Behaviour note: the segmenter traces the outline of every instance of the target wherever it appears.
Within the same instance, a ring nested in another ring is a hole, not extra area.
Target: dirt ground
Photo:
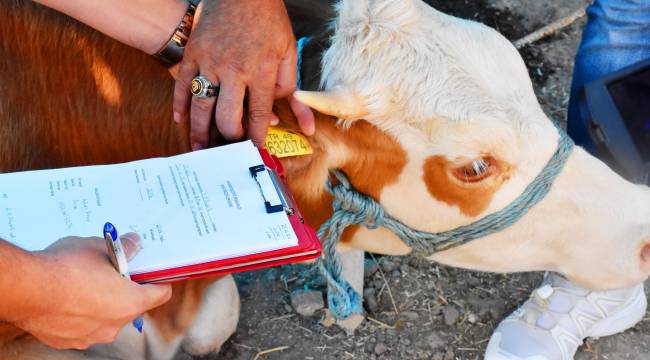
[[[305,282],[304,277],[309,268],[302,266],[288,266],[236,275],[242,299],[242,312],[238,331],[225,345],[220,353],[200,358],[206,360],[299,359],[480,359],[491,334],[498,322],[522,303],[541,280],[542,273],[502,275],[474,272],[435,265],[412,257],[367,259],[364,298],[368,317],[352,337],[337,328],[326,328],[319,324],[320,314],[302,318],[290,305],[290,291],[306,287],[321,290],[322,284]],[[584,0],[521,1],[515,0],[437,0],[430,2],[443,11],[466,18],[475,19],[498,29],[509,38],[514,40],[551,21],[566,15],[585,4]],[[526,48],[522,52],[534,81],[536,91],[548,115],[557,121],[565,122],[573,58],[584,20],[560,33]],[[597,340],[588,340],[575,359],[650,359],[650,315],[646,316],[636,327],[621,334]],[[190,355],[179,354],[177,360],[190,360]]]

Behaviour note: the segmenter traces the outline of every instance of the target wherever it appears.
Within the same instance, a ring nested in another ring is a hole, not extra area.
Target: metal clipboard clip
[[[267,213],[275,213],[283,211],[288,215],[298,214],[302,222],[303,220],[302,216],[297,212],[297,208],[285,185],[275,171],[262,164],[262,165],[253,166],[249,168],[250,173],[257,184],[264,202]]]

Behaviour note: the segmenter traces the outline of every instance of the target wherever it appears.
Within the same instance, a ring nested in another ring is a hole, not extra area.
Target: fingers
[[[49,336],[40,334],[35,334],[31,334],[38,339],[42,343],[51,348],[61,350],[69,349],[82,350],[87,349],[91,344],[85,341],[76,339],[67,339],[53,336]]]
[[[262,148],[270,124],[274,117],[272,110],[275,94],[274,95],[277,72],[272,63],[261,64],[261,67],[258,79],[265,79],[257,84],[251,85],[249,89],[249,99],[248,118],[249,126],[248,130],[250,139],[258,146]]]
[[[114,326],[112,327],[103,327],[98,329],[89,336],[90,341],[95,344],[99,343],[104,344],[113,342],[121,329],[121,327]]]
[[[190,93],[191,80],[197,75],[199,69],[197,64],[190,60],[185,60],[179,66],[177,72],[174,90],[173,110],[174,114],[173,117],[175,122],[178,123],[183,119],[187,117],[187,110],[189,106],[191,94]]]
[[[116,323],[115,325],[101,326],[85,334],[79,333],[80,334],[60,335],[46,334],[38,332],[33,332],[32,335],[36,337],[39,341],[52,348],[63,350],[64,349],[74,349],[81,350],[89,348],[91,345],[103,343],[110,343],[114,341],[122,327]]]
[[[142,241],[140,237],[137,233],[128,233],[121,236],[120,239],[126,256],[128,261],[132,260],[137,254],[140,250],[142,245]]]
[[[275,92],[275,98],[283,98],[292,94],[296,87],[297,67],[297,52],[294,40],[292,43],[285,56],[281,61],[278,68],[277,78]]]
[[[288,98],[290,107],[292,111],[296,117],[299,125],[302,131],[305,135],[310,136],[315,133],[315,118],[311,108],[297,100],[293,95],[289,95]]]
[[[243,113],[243,105],[246,89],[246,85],[237,78],[230,79],[226,78],[222,82],[220,91],[217,102],[215,113],[215,119],[219,132],[228,140],[236,140],[243,137],[244,131],[242,123]]]
[[[217,99],[218,98],[213,96],[205,98],[193,96],[191,100],[190,115],[191,120],[190,133],[190,139],[192,150],[199,150],[207,147],[209,138],[209,131],[210,123]],[[213,85],[218,85],[218,81],[216,81],[208,75],[205,75]],[[189,92],[188,87],[185,92]]]
[[[140,314],[164,304],[172,297],[172,288],[170,284],[164,284],[138,285],[134,284],[138,289],[138,309],[135,314]]]

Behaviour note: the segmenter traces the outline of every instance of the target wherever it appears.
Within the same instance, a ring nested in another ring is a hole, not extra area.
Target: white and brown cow
[[[490,27],[444,15],[418,0],[343,0],[338,3],[332,38],[322,60],[322,92],[298,92],[296,96],[317,110],[317,134],[310,138],[314,154],[283,160],[290,184],[310,224],[317,228],[331,213],[331,198],[323,189],[330,168],[344,171],[356,188],[378,200],[392,216],[421,231],[438,232],[464,225],[500,209],[516,198],[545,165],[557,146],[558,132],[537,103],[523,61],[510,43]],[[0,85],[0,171],[118,162],[189,151],[186,125],[178,127],[171,122],[172,78],[145,55],[121,45],[59,15],[24,1],[1,1],[0,6]],[[642,282],[650,272],[650,190],[626,181],[581,149],[575,149],[547,197],[514,225],[501,232],[431,256],[431,260],[460,267],[500,272],[556,270],[582,285],[600,289],[621,287]],[[193,354],[214,351],[235,329],[238,313],[238,295],[230,276],[217,280],[200,280],[175,284],[172,302],[147,314],[148,329],[144,338],[124,330],[113,344],[82,352],[50,350],[11,326],[0,327],[0,358],[66,359],[99,358],[110,355],[129,359],[170,357],[182,342]],[[354,228],[346,230],[340,249],[358,249],[385,254],[406,255],[411,249],[385,229]],[[284,128],[298,127],[284,100],[274,106]],[[109,130],[122,141],[115,142],[100,135]]]

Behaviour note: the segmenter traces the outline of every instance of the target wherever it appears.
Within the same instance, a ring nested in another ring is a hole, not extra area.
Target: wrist
[[[189,0],[187,8],[180,21],[165,43],[152,55],[165,66],[170,67],[179,63],[183,56],[184,50],[188,40],[197,16],[197,7],[201,7],[200,0]]]
[[[44,312],[51,306],[55,306],[56,293],[62,290],[56,284],[53,268],[37,253],[31,253],[0,240],[0,288],[4,296],[0,304],[0,321],[15,323]]]

